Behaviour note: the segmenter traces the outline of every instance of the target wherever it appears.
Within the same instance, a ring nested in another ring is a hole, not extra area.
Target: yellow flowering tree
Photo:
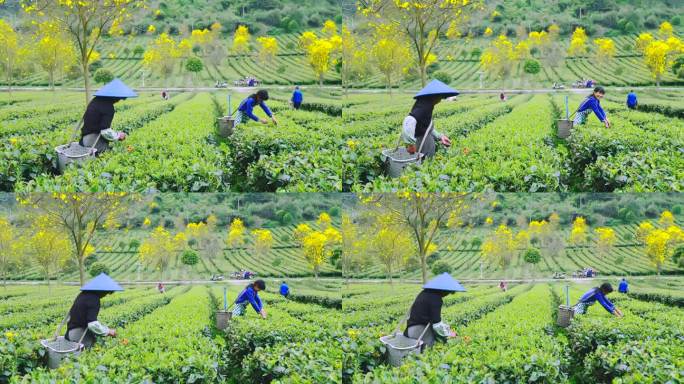
[[[177,59],[182,55],[181,51],[175,41],[166,33],[162,33],[155,38],[148,46],[143,57],[143,63],[144,67],[151,71],[156,72],[163,77],[167,77],[171,75],[177,63]]]
[[[517,59],[513,44],[505,35],[500,35],[499,37],[490,43],[489,47],[486,48],[480,59],[480,63],[484,71],[488,73],[493,78],[501,81],[502,89],[504,86],[505,80],[509,75],[512,67],[511,62]]]
[[[278,44],[276,38],[272,37],[259,37],[256,39],[259,46],[259,52],[258,56],[261,61],[267,63],[272,63],[276,56],[278,52]]]
[[[588,235],[588,226],[584,217],[578,215],[573,222],[571,231],[569,239],[570,244],[574,246],[580,246],[586,244]]]
[[[414,248],[409,237],[406,236],[404,232],[394,227],[390,227],[383,225],[384,221],[379,217],[379,226],[375,228],[372,241],[372,252],[375,257],[385,269],[387,276],[392,284],[393,280],[393,274],[401,269],[401,267],[413,253]]]
[[[599,227],[594,230],[596,237],[597,247],[600,254],[604,256],[608,256],[616,243],[617,239],[615,232],[612,228],[606,227]]]
[[[0,19],[0,65],[5,73],[6,81],[9,87],[10,98],[11,95],[15,71],[26,58],[28,52],[21,42],[20,36],[9,23],[2,19]]]
[[[568,50],[568,54],[575,57],[580,56],[586,54],[587,50],[587,42],[588,38],[585,29],[581,27],[577,27],[574,31],[571,37],[570,45]]]
[[[332,218],[330,216],[327,212],[322,212],[319,216],[317,223],[322,229],[326,229],[330,227],[331,227],[332,222]]]
[[[367,249],[372,243],[372,241],[366,241],[366,236],[361,234],[357,225],[348,214],[343,214],[341,222],[342,252],[342,261],[341,266],[343,277],[349,277],[352,272],[357,272],[361,270],[366,266],[370,265],[371,259],[368,255]]]
[[[303,246],[303,239],[308,235],[314,231],[308,224],[304,223],[299,223],[293,232],[293,236],[295,241],[299,246]]]
[[[16,271],[21,264],[23,264],[18,247],[21,243],[16,232],[14,227],[10,221],[9,218],[0,216],[0,277],[2,280],[4,286],[6,286],[6,281],[10,273]]]
[[[530,236],[528,231],[524,230],[520,230],[515,236],[515,244],[516,248],[520,249],[524,249],[523,250],[528,248],[530,244]]]
[[[186,239],[184,235],[180,234],[174,236],[162,226],[157,226],[142,243],[139,248],[139,257],[142,262],[147,264],[159,272],[161,281],[164,277],[164,273],[173,259],[177,256],[177,252],[181,249]]]
[[[191,43],[199,47],[202,55],[206,55],[206,49],[214,40],[215,35],[213,34],[211,30],[205,28],[201,30],[196,29],[191,31],[190,39]]]
[[[335,63],[333,55],[336,49],[334,43],[338,38],[341,44],[341,39],[338,35],[334,41],[333,38],[319,38],[314,36],[313,40],[310,40],[311,35],[303,35],[300,39],[300,43],[306,51],[308,62],[317,77],[319,81],[319,85],[322,86],[325,75]]]
[[[667,260],[671,249],[670,244],[670,236],[666,230],[659,229],[655,229],[646,235],[645,240],[646,253],[650,260],[657,270],[657,274],[660,275],[662,266]]]
[[[246,230],[243,221],[239,218],[235,218],[231,223],[229,230],[227,239],[226,244],[227,242],[228,247],[233,248],[243,247],[245,243],[244,235]]]
[[[425,0],[403,1],[371,0],[365,0],[359,3],[360,12],[373,20],[379,20],[383,22],[403,26],[400,30],[404,36],[404,40],[410,41],[413,52],[414,65],[418,72],[423,86],[427,84],[427,70],[430,58],[434,56],[434,52],[442,36],[449,38],[456,38],[461,36],[461,30],[472,13],[481,9],[484,3],[480,0]]]
[[[654,39],[651,35],[641,34],[637,40],[637,48],[643,53],[644,63],[649,70],[658,87],[663,76],[672,66],[677,55],[684,52],[684,44],[680,39],[675,36],[671,36],[665,39],[660,40]]]
[[[645,244],[646,240],[646,238],[655,228],[651,223],[647,221],[642,221],[639,225],[636,230],[635,234],[635,238],[639,243],[644,244]]]
[[[71,43],[75,46],[84,79],[85,97],[86,105],[90,100],[91,90],[89,66],[95,59],[95,50],[103,35],[107,34],[114,35],[121,33],[123,23],[130,19],[135,11],[145,6],[145,0],[21,0],[21,5],[25,12],[30,15],[38,21],[47,20],[54,22],[64,33],[70,37]]]
[[[318,37],[315,32],[311,31],[304,31],[300,36],[298,40],[299,44],[299,45],[303,50],[307,50],[310,45],[314,43],[314,41],[318,39]]]
[[[496,265],[505,269],[508,267],[516,249],[516,243],[514,239],[512,230],[504,224],[502,224],[483,242],[481,250],[482,255],[485,261],[491,265]]]
[[[662,212],[658,222],[658,224],[662,227],[666,228],[674,225],[675,220],[673,215],[671,211],[666,210]]]
[[[401,78],[402,75],[408,71],[407,63],[406,62],[411,53],[409,45],[404,39],[397,25],[380,23],[375,25],[373,36],[373,44],[370,52],[373,62],[376,67],[384,76],[387,90],[391,95],[393,82]]]
[[[530,238],[538,242],[542,246],[546,244],[550,236],[553,231],[552,225],[545,220],[538,221],[534,220],[529,223],[528,230]]]
[[[65,32],[61,30],[55,22],[48,20],[38,24],[37,29],[34,35],[34,48],[33,52],[35,60],[48,74],[49,86],[54,90],[55,73],[68,69],[75,61],[76,57],[76,53]]]
[[[386,227],[393,227],[401,231],[407,238],[411,238],[416,250],[417,256],[421,271],[423,283],[427,281],[428,271],[427,261],[431,244],[435,243],[435,237],[439,229],[446,226],[457,227],[462,225],[464,217],[468,216],[472,210],[472,204],[480,203],[480,199],[469,193],[427,193],[403,191],[399,193],[364,196],[360,196],[364,213],[372,217],[384,217]]]
[[[54,193],[50,194],[30,193],[16,195],[17,199],[21,205],[28,207],[31,215],[43,215],[49,218],[52,227],[62,230],[72,243],[73,258],[78,266],[81,286],[85,283],[85,259],[88,255],[87,251],[91,248],[97,229],[105,229],[112,228],[113,224],[121,219],[125,213],[137,201],[141,199],[137,196],[121,192],[105,192],[101,193]]]
[[[52,225],[51,217],[47,215],[41,215],[34,218],[31,227],[31,234],[26,243],[25,250],[29,252],[31,258],[39,267],[50,289],[50,279],[54,277],[67,262],[72,253],[71,243],[66,235]]]
[[[667,21],[663,21],[659,27],[659,34],[661,38],[665,40],[673,36],[674,32],[674,31],[673,27],[671,23]]]
[[[542,49],[549,45],[551,41],[551,34],[546,31],[542,30],[543,31],[531,31],[528,35],[528,40],[530,45],[537,48]]]
[[[242,55],[246,55],[250,50],[250,42],[251,36],[248,27],[243,25],[239,25],[236,30],[233,39],[233,50],[235,54]]]
[[[596,58],[599,63],[605,64],[611,61],[614,57],[616,53],[616,48],[613,40],[609,38],[599,38],[594,40],[594,44],[596,45]]]
[[[323,231],[311,231],[302,238],[302,246],[304,257],[312,268],[315,278],[317,279],[319,275],[321,265],[327,261],[332,254],[336,246],[342,243],[343,239],[341,233],[331,226]]]
[[[253,251],[257,257],[264,257],[271,249],[274,243],[274,240],[271,231],[267,229],[256,229],[252,231],[253,239]]]
[[[654,38],[652,34],[647,32],[646,32],[639,34],[639,35],[636,40],[636,48],[638,52],[643,53],[644,53],[645,49],[654,41]]]

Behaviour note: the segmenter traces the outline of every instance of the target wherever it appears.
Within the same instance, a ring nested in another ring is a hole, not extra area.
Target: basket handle
[[[64,318],[60,324],[59,324],[57,329],[54,335],[54,340],[58,340],[57,339],[61,333],[61,330],[64,325],[69,320],[70,316],[70,310],[69,310]]]
[[[77,137],[80,130],[84,123],[84,120],[85,114],[77,123],[75,126],[74,133],[70,141],[72,141]]]
[[[417,339],[419,343],[421,341],[428,328],[431,326],[431,323],[428,323],[421,334],[420,335],[418,339]]]
[[[410,307],[406,314],[400,321],[394,331],[394,334],[398,334],[400,331],[401,325],[405,322],[407,322],[410,316]]]
[[[95,149],[95,147],[99,141],[99,140],[101,136],[101,130],[97,137],[90,149],[90,153],[92,154]]]
[[[79,345],[82,345],[82,342],[85,336],[89,331],[90,330],[86,327],[84,330],[84,331],[81,336],[78,342]]]

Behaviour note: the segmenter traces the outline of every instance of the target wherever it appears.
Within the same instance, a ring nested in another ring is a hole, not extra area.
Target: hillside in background
[[[656,29],[663,20],[671,20],[677,26],[681,26],[681,16],[676,16],[684,14],[684,2],[676,0],[540,0],[487,0],[486,5],[487,12],[473,20],[491,25],[495,33],[503,32],[511,35],[515,34],[516,28],[522,26],[532,30],[541,30],[554,22],[561,27],[561,35],[568,35],[578,26],[583,26],[589,35],[597,35],[616,36],[622,34],[631,34],[645,29],[649,30]],[[495,10],[500,16],[491,16]]]
[[[154,267],[140,261],[140,248],[156,227],[162,227],[173,235],[185,231],[188,237],[187,244],[175,251],[164,274],[164,279],[174,280],[187,279],[208,279],[215,274],[229,275],[232,271],[249,270],[263,277],[308,277],[314,275],[300,246],[296,243],[293,232],[297,225],[305,223],[315,230],[324,228],[318,220],[322,212],[330,214],[331,226],[339,228],[341,202],[339,195],[333,194],[182,194],[160,194],[131,206],[121,221],[117,230],[97,232],[93,245],[96,251],[88,260],[88,268],[96,263],[104,264],[115,278],[126,280],[154,280],[159,278],[159,273]],[[19,232],[27,230],[30,224],[11,194],[0,194],[0,217],[8,216]],[[226,242],[230,224],[239,217],[245,224],[244,245],[231,247]],[[272,247],[261,255],[253,249],[254,235],[250,232],[256,229],[268,229],[273,239]],[[187,229],[189,223],[206,223],[212,214],[217,220],[204,241],[191,238]],[[39,280],[43,278],[39,267],[30,263],[12,275],[11,279]],[[320,266],[320,276],[340,276],[336,265],[341,252],[336,252],[334,256]],[[78,269],[70,260],[56,277],[61,280],[78,280]],[[192,267],[182,264],[182,255],[189,250],[199,255],[199,263]]]
[[[222,31],[226,34],[232,34],[239,24],[248,26],[254,34],[277,34],[287,32],[299,32],[309,29],[319,29],[327,18],[341,23],[341,10],[338,0],[172,0],[148,0],[148,10],[139,13],[125,27],[125,33],[144,34],[150,24],[154,24],[159,32],[167,32],[173,35],[195,29],[207,28],[215,22],[219,22],[223,27]],[[19,0],[7,0],[5,5],[0,5],[0,17],[10,17],[20,14]]]
[[[490,199],[492,203],[480,208],[459,227],[441,228],[433,241],[438,250],[427,259],[430,269],[439,263],[448,265],[457,278],[521,278],[525,277],[550,278],[556,271],[570,275],[576,271],[591,267],[604,275],[651,275],[656,273],[656,269],[649,259],[644,246],[637,238],[637,228],[642,221],[649,221],[656,226],[663,211],[671,211],[677,219],[676,223],[680,228],[683,224],[684,200],[676,194],[498,194]],[[532,221],[548,220],[553,212],[559,216],[558,226],[552,229],[544,240],[533,240],[529,246],[540,249],[541,259],[535,266],[524,261],[525,246],[516,246],[506,267],[491,263],[482,257],[485,243],[502,224],[511,230],[513,238],[521,231],[531,231],[528,224]],[[350,273],[353,278],[385,278],[387,273],[383,265],[374,258],[375,251],[372,244],[367,250],[368,257],[366,266]],[[584,217],[588,226],[588,242],[581,244],[574,244],[569,241],[574,219],[580,216]],[[369,218],[363,214],[364,208],[352,200],[346,200],[345,212],[354,212],[355,220],[360,226],[359,233],[370,234]],[[594,230],[599,227],[609,227],[615,232],[615,244],[608,249],[601,248]],[[421,274],[418,261],[409,259],[400,271],[394,273],[395,277],[419,279]],[[663,264],[661,272],[665,274],[679,274],[684,268],[684,264],[669,259]],[[368,237],[370,244],[374,243],[372,236]]]
[[[569,88],[578,80],[592,79],[604,86],[656,86],[654,76],[648,68],[642,53],[636,49],[636,38],[640,33],[649,32],[657,36],[660,25],[666,21],[671,23],[675,35],[681,37],[684,27],[681,19],[684,12],[684,1],[624,1],[620,0],[594,1],[556,0],[552,1],[532,0],[485,0],[483,9],[474,11],[467,21],[459,25],[460,37],[454,38],[442,37],[433,51],[437,60],[427,68],[428,76],[462,88],[509,89],[550,88],[555,82]],[[554,24],[559,27],[557,36],[553,37],[544,50],[533,48],[525,60],[513,60],[503,76],[494,75],[480,61],[497,36],[506,36],[513,45],[527,39],[531,32],[545,31]],[[387,88],[387,76],[379,70],[371,55],[368,66],[350,81],[351,87],[366,88]],[[366,18],[353,10],[350,3],[345,3],[342,8],[347,21],[362,42],[372,48],[371,29]],[[403,73],[393,73],[392,85],[401,88],[417,89],[422,85],[415,67]],[[587,33],[586,53],[569,55],[570,35],[581,26]],[[609,60],[598,60],[596,38],[609,38],[613,40],[615,51]],[[678,69],[668,69],[661,76],[660,85],[681,86],[684,82],[684,73],[678,77]],[[539,70],[529,70],[524,67],[530,59],[538,61]]]

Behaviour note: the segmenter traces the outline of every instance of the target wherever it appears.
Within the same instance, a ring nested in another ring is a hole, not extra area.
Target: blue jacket
[[[251,285],[242,291],[234,303],[239,304],[246,302],[249,302],[257,313],[261,312],[263,306],[258,294]]]
[[[589,109],[593,110],[597,117],[601,122],[605,122],[606,114],[602,108],[598,99],[592,95],[591,95],[584,100],[576,112],[582,112]]]
[[[255,98],[249,97],[243,100],[238,109],[240,111],[253,120],[258,122],[259,118],[253,114],[253,110],[256,105]],[[262,101],[259,105],[268,117],[272,117],[272,113],[265,103]]]
[[[301,91],[301,90],[298,89],[293,92],[291,101],[294,103],[301,103],[303,100],[303,95]]]
[[[287,284],[283,283],[280,287],[280,294],[284,296],[289,294],[289,288]]]
[[[629,93],[627,97],[627,104],[629,107],[633,107],[637,105],[637,96],[636,94],[632,92],[633,93]]]
[[[627,293],[628,291],[628,284],[626,280],[623,280],[619,283],[618,292],[623,293]]]
[[[597,301],[610,313],[612,314],[615,308],[613,304],[603,293],[599,288],[593,288],[587,292],[581,297],[579,301],[586,304],[588,306],[593,305]]]

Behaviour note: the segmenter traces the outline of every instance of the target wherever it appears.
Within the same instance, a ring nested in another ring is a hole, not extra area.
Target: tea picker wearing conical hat
[[[451,329],[449,325],[442,321],[441,314],[443,303],[443,298],[452,293],[457,292],[465,292],[465,288],[448,273],[444,273],[429,281],[423,286],[423,290],[418,294],[410,309],[407,325],[407,327],[403,335],[417,340],[424,331],[423,339],[424,346],[429,347],[433,346],[436,340],[443,341],[450,337],[455,337],[456,333]]]
[[[116,337],[116,331],[99,322],[98,319],[102,298],[116,291],[123,291],[122,287],[107,275],[105,273],[101,273],[82,287],[69,312],[69,319],[67,323],[67,331],[65,338],[70,341],[78,341],[82,336],[85,331],[86,333],[82,342],[87,349],[95,343],[97,336],[107,336]]]
[[[460,93],[438,80],[434,80],[414,96],[415,102],[409,114],[404,120],[403,124],[402,137],[405,143],[408,144],[410,153],[414,153],[419,150],[427,157],[435,156],[436,148],[435,140],[437,140],[443,145],[447,147],[451,145],[450,139],[445,135],[440,133],[435,129],[433,119],[433,113],[434,107],[444,99],[450,97],[458,95]]]
[[[98,154],[104,152],[109,149],[109,142],[114,141],[123,141],[126,137],[125,132],[117,132],[110,128],[115,114],[114,104],[120,101],[128,98],[137,97],[136,93],[128,87],[119,79],[114,79],[95,93],[94,97],[88,105],[85,113],[83,117],[83,123],[80,144],[86,147],[95,147]]]

